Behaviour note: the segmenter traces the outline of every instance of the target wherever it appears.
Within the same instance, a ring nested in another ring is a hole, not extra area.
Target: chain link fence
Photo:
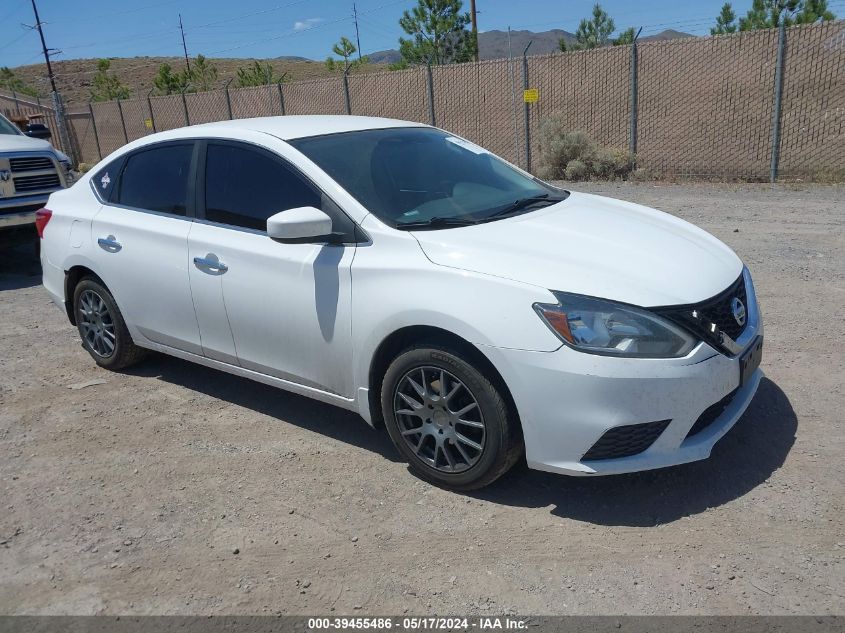
[[[91,163],[130,141],[155,132],[211,121],[289,114],[350,114],[388,117],[434,124],[471,140],[534,172],[539,165],[540,124],[552,116],[562,121],[566,129],[584,131],[599,145],[634,152],[638,165],[658,177],[693,177],[752,180],[775,178],[845,180],[845,20],[825,23],[712,37],[679,39],[539,56],[325,78],[272,85],[90,104],[88,111],[68,115],[73,157]],[[10,112],[44,112],[58,143],[55,113],[49,108],[0,94],[0,109]],[[538,89],[537,103],[523,103],[523,87]]]

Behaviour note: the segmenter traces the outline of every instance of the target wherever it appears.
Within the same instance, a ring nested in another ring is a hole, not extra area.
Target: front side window
[[[318,192],[300,176],[280,161],[260,151],[235,145],[211,143],[207,149],[205,187],[205,216],[207,220],[250,229],[266,230],[266,219],[279,212],[304,206],[321,207],[321,198]]]
[[[440,130],[423,127],[409,127],[357,131],[296,139],[289,142],[318,165],[379,219],[396,228],[437,228],[490,221],[558,202],[569,194],[515,169],[494,155],[475,145]]]
[[[187,211],[189,175],[193,150],[193,145],[188,143],[161,146],[131,154],[127,159],[120,180],[116,203],[124,206],[185,216]],[[102,180],[94,184],[102,186]]]

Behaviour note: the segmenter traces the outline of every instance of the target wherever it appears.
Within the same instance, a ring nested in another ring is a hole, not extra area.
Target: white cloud
[[[319,23],[323,21],[323,18],[316,17],[314,18],[308,18],[300,21],[296,21],[293,27],[294,31],[302,31],[310,28]]]

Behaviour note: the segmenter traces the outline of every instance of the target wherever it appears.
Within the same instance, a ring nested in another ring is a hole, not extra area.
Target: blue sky
[[[342,34],[354,39],[351,0],[124,0],[38,0],[48,46],[62,50],[56,59],[182,55],[177,14],[182,13],[189,53],[218,57],[270,57],[294,55],[323,60]],[[643,35],[670,28],[697,34],[707,34],[724,0],[652,0],[644,2],[604,0],[601,5],[614,17],[618,30],[630,26],[644,26]],[[574,31],[580,19],[590,13],[594,0],[477,0],[480,31],[505,28],[543,30],[558,28]],[[0,67],[36,63],[42,60],[37,33],[20,26],[34,23],[30,0],[0,0]],[[414,0],[357,0],[362,51],[366,53],[396,47],[401,31],[397,22],[403,10],[415,4]],[[732,4],[739,15],[746,11],[752,0],[738,0]],[[845,0],[831,0],[831,8],[839,15],[845,13]]]

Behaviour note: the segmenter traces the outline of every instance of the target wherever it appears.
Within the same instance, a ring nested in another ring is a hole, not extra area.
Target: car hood
[[[0,134],[0,152],[11,151],[48,151],[53,152],[54,150],[51,144],[45,140],[29,137],[24,135]]]
[[[689,223],[654,209],[610,198],[573,192],[566,200],[543,209],[489,223],[442,230],[413,232],[427,257],[435,264],[502,277],[555,290],[600,297],[641,306],[659,306],[695,303],[716,295],[735,281],[742,271],[742,263],[733,251],[713,236]]]

